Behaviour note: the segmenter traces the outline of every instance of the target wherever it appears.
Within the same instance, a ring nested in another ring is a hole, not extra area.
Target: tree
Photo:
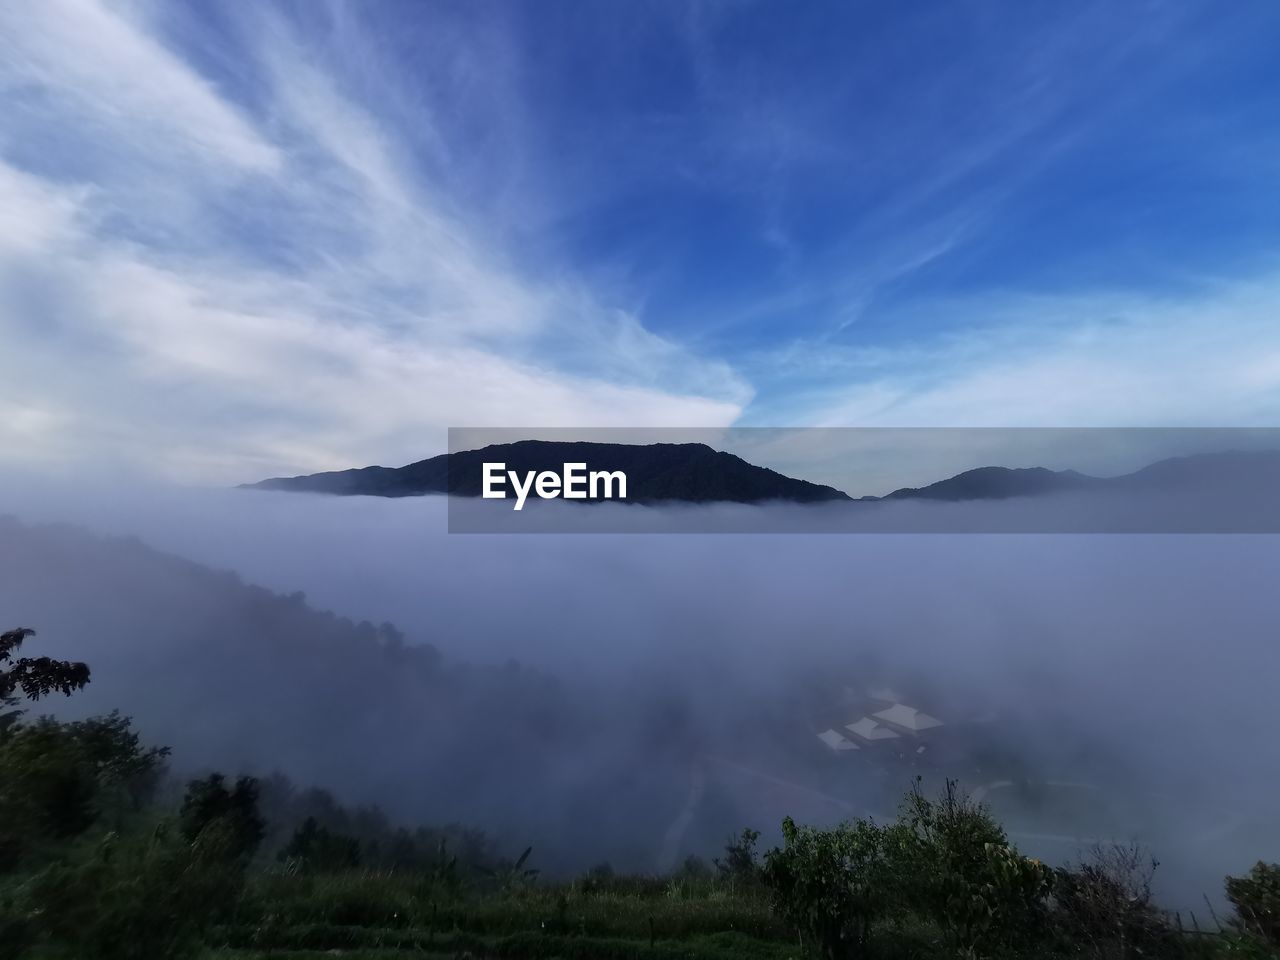
[[[243,864],[224,855],[218,823],[195,844],[187,844],[164,829],[121,835],[109,832],[96,847],[74,847],[17,888],[13,913],[25,921],[15,944],[0,939],[0,951],[5,956],[93,957],[97,960],[177,960],[206,955],[202,935],[211,924],[225,921],[240,895],[244,880]],[[3,916],[0,912],[0,934],[6,933]],[[36,948],[24,954],[23,946]],[[5,952],[16,944],[16,953]]]
[[[1158,862],[1136,843],[1095,844],[1087,860],[1074,867],[1056,869],[1053,895],[1055,923],[1080,952],[1097,957],[1128,957],[1158,954],[1169,942],[1173,933],[1167,918],[1152,902],[1152,882]]]
[[[760,835],[758,831],[745,827],[738,837],[730,837],[724,847],[725,857],[712,860],[720,877],[737,886],[748,886],[758,881],[759,867],[756,852],[756,845]]]
[[[165,772],[165,761],[171,752],[169,747],[144,747],[138,733],[132,729],[132,719],[113,709],[108,715],[59,724],[63,734],[79,745],[87,761],[92,764],[96,781],[104,793],[115,793],[124,806],[134,810],[139,809],[152,798]]]
[[[868,820],[856,820],[825,831],[797,824],[788,816],[782,823],[784,846],[766,852],[762,875],[775,909],[801,936],[811,954],[827,960],[863,954],[867,950],[871,924],[885,912],[890,892],[887,876],[884,829]]]
[[[316,871],[333,871],[353,868],[359,865],[359,844],[356,839],[321,827],[315,817],[307,817],[280,853],[278,859],[299,864],[305,869]]]
[[[102,818],[113,813],[123,815],[138,809],[149,797],[158,781],[168,749],[143,747],[128,718],[114,712],[108,716],[64,723],[46,716],[32,723],[15,724],[0,741],[0,870],[43,841],[76,837]]]
[[[224,775],[216,773],[205,778],[190,781],[179,814],[179,824],[182,835],[193,844],[214,824],[226,834],[224,845],[228,854],[234,857],[251,857],[264,837],[265,825],[258,808],[258,782],[253,777],[239,777],[230,791],[226,788]]]
[[[55,721],[28,729],[17,725],[23,711],[17,708],[20,695],[34,701],[58,690],[67,695],[89,683],[89,668],[82,663],[16,656],[16,651],[36,631],[23,627],[0,633],[0,867],[14,862],[37,839],[50,836],[71,836],[87,827],[94,820],[97,789],[92,759],[74,734],[62,737]]]
[[[1024,857],[1009,843],[1005,832],[985,808],[962,793],[955,781],[947,780],[943,793],[934,801],[924,797],[918,780],[907,796],[898,821],[887,830],[886,843],[897,886],[910,906],[936,922],[953,948],[970,956],[1035,939],[1042,934],[1048,897],[1052,890],[1053,872],[1038,860]]]
[[[87,685],[91,676],[88,666],[81,662],[60,661],[45,657],[28,658],[14,656],[26,639],[34,635],[35,631],[25,626],[0,633],[0,707],[12,707],[16,705],[18,691],[29,700],[35,701],[54,692],[60,692],[67,696]],[[21,711],[10,711],[0,715],[0,731],[12,724]]]
[[[1267,941],[1271,944],[1280,946],[1280,865],[1258,861],[1245,877],[1227,877],[1226,882],[1226,894],[1238,913],[1237,923],[1242,929]]]

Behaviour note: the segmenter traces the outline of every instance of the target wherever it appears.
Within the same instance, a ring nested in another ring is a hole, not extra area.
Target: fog
[[[1095,838],[1140,839],[1163,861],[1157,877],[1169,906],[1196,908],[1203,893],[1217,899],[1222,874],[1280,854],[1273,809],[1280,755],[1276,703],[1279,539],[1265,535],[705,534],[448,534],[444,499],[343,498],[240,491],[57,489],[8,490],[3,509],[22,521],[1,533],[0,620],[39,629],[39,653],[88,660],[96,670],[91,688],[57,709],[84,712],[120,706],[151,740],[175,746],[174,767],[196,771],[214,764],[314,781],[352,802],[376,802],[407,822],[462,819],[512,843],[533,842],[543,865],[568,871],[610,858],[618,868],[657,869],[688,853],[710,855],[727,835],[748,824],[772,837],[782,814],[829,820],[853,814],[887,816],[917,771],[931,786],[954,774],[1008,817],[1019,846],[1058,861]],[[127,537],[282,594],[304,591],[307,606],[359,621],[394,622],[409,644],[432,644],[449,661],[493,666],[494,681],[456,673],[430,687],[449,707],[421,714],[409,684],[394,689],[346,652],[313,657],[277,613],[236,608],[233,638],[204,586],[187,587],[171,612],[161,609],[169,581],[149,583],[166,566],[140,547],[94,541],[80,567],[78,534],[30,526],[62,520],[101,534]],[[814,736],[839,710],[838,690],[886,684],[949,726],[967,723],[974,754],[1016,757],[1020,778],[968,754],[918,768],[829,752]],[[642,510],[650,529],[717,528],[738,507],[636,508],[558,504],[585,530],[609,510]],[[751,508],[758,528],[794,528],[797,507]],[[1051,796],[991,785],[1005,779],[1077,784]],[[930,514],[972,524],[972,505],[929,505]],[[984,526],[1027,504],[982,505]],[[1062,811],[1063,796],[1085,797],[1077,814]]]

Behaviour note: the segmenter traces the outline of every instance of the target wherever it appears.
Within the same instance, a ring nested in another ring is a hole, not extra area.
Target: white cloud
[[[0,199],[13,222],[0,240],[0,351],[22,359],[23,379],[0,385],[0,408],[12,414],[5,432],[7,454],[21,459],[145,463],[166,474],[218,481],[376,461],[398,463],[439,451],[448,425],[724,425],[735,419],[750,391],[723,363],[702,360],[646,330],[632,315],[606,307],[572,278],[534,279],[434,184],[417,175],[406,148],[380,124],[376,113],[352,101],[283,34],[267,36],[259,53],[272,84],[261,95],[258,125],[139,25],[89,0],[8,9],[0,84],[11,111],[0,123]],[[80,155],[36,164],[17,142],[32,132]],[[76,176],[54,170],[66,158]]]
[[[1280,276],[1265,280],[1217,285],[1196,295],[1174,300],[1132,295],[1005,296],[924,308],[967,317],[966,332],[892,350],[825,350],[823,377],[843,376],[854,385],[828,388],[811,398],[804,420],[826,426],[1271,426],[1280,420],[1280,328],[1274,321],[1280,306]],[[802,364],[809,355],[802,351],[791,362]]]
[[[218,160],[251,170],[271,172],[280,168],[279,151],[263,140],[212,86],[141,29],[97,0],[45,0],[0,6],[0,85],[14,107],[34,88],[49,99],[45,106],[57,107],[60,121],[75,120],[88,132],[136,144],[137,150],[180,149],[195,157],[211,152]]]
[[[192,67],[134,11],[90,0],[0,6],[0,210],[0,353],[19,359],[20,377],[0,383],[6,454],[17,459],[145,463],[169,474],[220,481],[378,461],[400,463],[443,448],[445,426],[725,426],[737,420],[754,391],[734,366],[652,332],[642,318],[564,269],[553,253],[517,248],[513,240],[545,202],[517,139],[527,124],[516,70],[495,41],[490,63],[433,93],[400,81],[385,64],[334,60],[355,27],[335,21],[326,47],[316,49],[259,7],[234,7],[240,37],[238,82],[258,84],[243,103]],[[1274,423],[1280,411],[1280,281],[1219,287],[1194,298],[1162,300],[1134,295],[1000,296],[915,307],[948,315],[946,324],[909,322],[912,329],[969,330],[890,347],[849,349],[809,340],[761,351],[748,370],[776,390],[750,419],[785,425],[1081,425]],[[821,314],[844,290],[853,306],[951,247],[970,225],[969,210],[901,240],[910,209],[893,207],[873,227],[880,255],[798,283],[792,310]],[[488,125],[504,147],[472,162],[470,137]],[[444,40],[422,63],[456,72],[458,56]],[[495,153],[512,154],[513,175],[495,174]],[[840,327],[854,312],[832,311],[826,330]],[[857,335],[856,319],[839,336]]]
[[[0,337],[23,362],[22,391],[72,403],[79,416],[47,421],[48,432],[75,432],[55,444],[60,449],[98,457],[102,440],[110,438],[112,456],[152,461],[168,473],[230,480],[283,469],[320,469],[373,459],[406,461],[442,448],[445,425],[714,425],[732,422],[740,409],[733,402],[560,373],[457,342],[432,342],[429,329],[394,332],[375,324],[347,324],[324,317],[323,302],[309,303],[293,283],[274,284],[262,276],[172,271],[138,258],[135,251],[66,230],[62,200],[51,213],[31,195],[23,201],[42,213],[35,221],[62,222],[61,244],[48,239],[22,263],[12,256],[4,264],[9,279],[19,274],[36,287],[48,317],[74,317],[69,337],[49,337],[49,323],[29,324],[22,316],[20,283],[0,286]],[[23,182],[9,171],[0,171],[0,183]]]

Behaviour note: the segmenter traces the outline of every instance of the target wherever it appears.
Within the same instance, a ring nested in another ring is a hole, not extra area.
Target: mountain
[[[831,487],[792,478],[699,443],[645,445],[527,440],[438,456],[396,468],[377,466],[285,478],[274,478],[243,486],[251,488],[297,492],[396,497],[446,493],[458,496],[479,497],[482,491],[482,464],[499,461],[522,476],[528,472],[548,470],[561,474],[565,463],[586,463],[588,470],[623,471],[627,476],[629,502],[678,501],[696,503],[723,502],[752,503],[779,501],[806,503],[852,499],[846,494]]]
[[[172,746],[174,770],[273,773],[332,790],[351,803],[377,803],[397,820],[467,823],[509,836],[546,838],[540,861],[553,866],[555,856],[623,856],[632,848],[652,848],[687,789],[687,750],[670,730],[671,704],[684,702],[668,687],[629,679],[623,707],[616,685],[605,690],[570,674],[552,675],[527,662],[490,663],[459,658],[470,639],[464,630],[443,626],[431,638],[407,636],[390,623],[357,622],[313,606],[301,592],[283,595],[149,546],[135,538],[103,537],[69,525],[27,524],[0,513],[0,624],[28,624],[39,630],[29,652],[88,662],[91,684],[73,698],[50,697],[32,709],[73,718],[123,708],[149,743]],[[564,625],[559,621],[531,625],[535,638],[549,637]]]
[[[1256,489],[1263,486],[1280,487],[1280,451],[1260,450],[1256,451],[1229,451],[1173,457],[1158,461],[1131,473],[1112,477],[1094,477],[1072,470],[1053,471],[1043,467],[1015,468],[991,466],[972,469],[920,488],[901,488],[881,498],[865,497],[861,500],[897,500],[912,499],[956,502],[1034,496],[1083,490],[1152,492],[1199,491],[1225,495],[1232,491]]]
[[[1280,451],[1272,450],[1241,451],[1237,450],[1173,457],[1155,462],[1133,473],[1115,478],[1110,482],[1123,487],[1172,490],[1177,489],[1241,488],[1264,487],[1280,490]]]
[[[969,470],[949,478],[918,488],[900,488],[880,499],[890,500],[911,499],[923,499],[955,502],[1040,495],[1097,486],[1108,482],[1098,478],[1090,477],[1073,470],[1055,471],[1043,467],[1019,468],[989,466]]]
[[[437,493],[480,497],[483,462],[502,462],[522,475],[530,471],[561,471],[565,462],[585,462],[589,469],[621,470],[627,474],[629,502],[683,501],[692,503],[784,501],[802,503],[854,500],[837,489],[794,478],[751,464],[737,456],[698,443],[641,445],[528,440],[435,457],[397,468],[378,466],[268,480],[242,485],[249,488],[348,495],[398,497]],[[883,496],[862,496],[856,501],[917,500],[956,502],[1042,496],[1064,492],[1117,490],[1146,491],[1252,489],[1263,483],[1280,488],[1280,451],[1261,450],[1210,453],[1168,458],[1119,477],[1094,477],[1072,470],[984,466],[920,487],[903,487]]]

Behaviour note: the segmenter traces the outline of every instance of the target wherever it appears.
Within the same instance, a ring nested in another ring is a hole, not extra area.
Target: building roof
[[[859,749],[858,745],[849,740],[834,729],[829,729],[818,734],[817,735],[820,740],[831,749],[837,751],[842,751],[855,750]]]
[[[899,736],[897,732],[890,728],[879,723],[871,717],[865,716],[855,722],[844,725],[846,729],[864,740],[871,741],[895,738]]]
[[[894,703],[891,707],[874,713],[872,716],[892,725],[910,732],[918,732],[923,730],[942,726],[942,722],[909,706],[899,703]]]

